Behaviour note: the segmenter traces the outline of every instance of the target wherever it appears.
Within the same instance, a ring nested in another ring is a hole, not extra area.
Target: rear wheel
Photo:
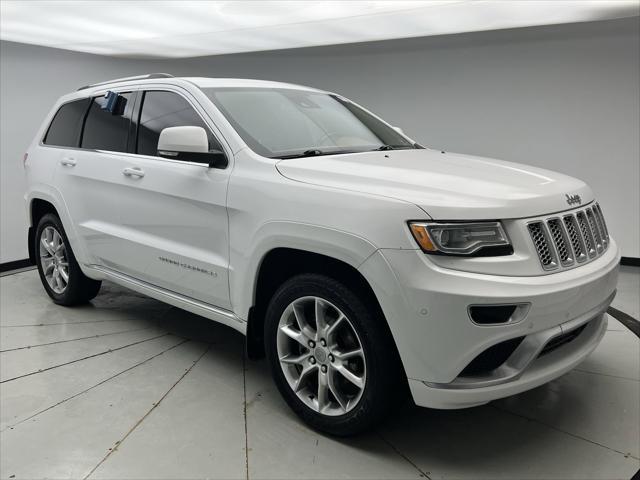
[[[47,214],[42,217],[38,224],[34,241],[36,242],[34,251],[37,252],[37,266],[42,283],[46,291],[56,304],[71,305],[87,302],[96,296],[101,286],[101,282],[90,279],[83,274],[75,258],[59,218],[53,214]]]
[[[335,435],[353,435],[374,426],[389,411],[401,387],[402,372],[398,365],[395,347],[376,310],[345,285],[329,277],[316,274],[303,274],[292,278],[282,285],[272,299],[267,311],[265,326],[265,346],[273,377],[281,393],[291,408],[304,420],[314,428]]]

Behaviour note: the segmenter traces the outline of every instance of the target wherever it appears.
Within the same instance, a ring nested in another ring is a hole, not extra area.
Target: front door
[[[216,138],[190,102],[181,94],[171,91],[151,90],[140,94],[134,118],[136,137],[131,154],[124,156],[119,204],[121,225],[119,243],[120,271],[151,284],[229,310],[228,260],[229,244],[226,199],[230,169],[216,169],[204,164],[157,157],[158,138],[162,129],[175,126],[201,126],[208,131],[210,150],[223,150]]]

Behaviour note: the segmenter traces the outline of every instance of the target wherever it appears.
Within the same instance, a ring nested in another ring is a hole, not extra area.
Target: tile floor
[[[249,478],[253,479],[414,478],[571,478],[628,479],[640,468],[640,342],[628,329],[611,317],[607,334],[598,349],[574,371],[536,390],[480,407],[457,411],[436,411],[404,405],[378,431],[353,439],[333,439],[311,431],[290,412],[272,384],[265,362],[244,359],[242,336],[230,329],[110,284],[104,284],[100,295],[89,305],[69,309],[52,304],[40,286],[36,270],[0,277],[0,478],[9,478]],[[623,267],[615,307],[637,318],[640,308],[640,268]]]

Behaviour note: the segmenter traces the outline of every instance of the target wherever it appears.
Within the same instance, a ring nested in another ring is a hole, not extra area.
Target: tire
[[[76,260],[61,222],[58,216],[50,213],[43,216],[38,223],[34,240],[34,251],[36,255],[36,262],[41,281],[46,292],[56,304],[70,306],[87,302],[97,295],[101,286],[101,282],[86,277],[82,272]]]
[[[397,351],[385,322],[378,310],[349,287],[330,277],[318,274],[300,274],[286,281],[274,294],[267,309],[265,320],[265,350],[273,378],[282,396],[293,411],[314,429],[336,436],[351,436],[367,430],[378,424],[401,399],[406,382]],[[323,324],[310,320],[315,316],[324,320]],[[363,353],[354,355],[360,348]]]

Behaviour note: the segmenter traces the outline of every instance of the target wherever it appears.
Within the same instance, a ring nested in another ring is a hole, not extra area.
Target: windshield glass
[[[377,150],[418,148],[399,133],[354,104],[337,96],[318,92],[289,89],[243,88],[202,88],[205,92],[252,150],[260,155],[272,158],[286,158]]]

